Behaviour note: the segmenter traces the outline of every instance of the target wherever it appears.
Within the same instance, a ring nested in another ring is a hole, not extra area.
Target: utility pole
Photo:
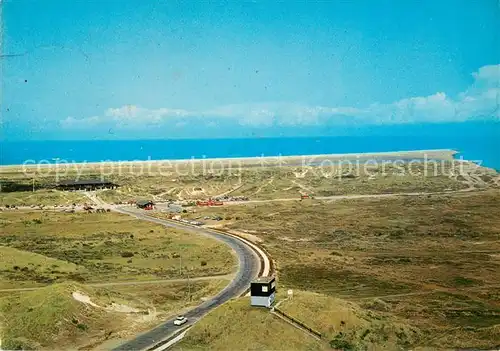
[[[33,176],[32,183],[32,192],[35,192],[35,176]]]
[[[182,277],[182,256],[180,254],[179,258],[180,260],[179,269],[179,276]]]
[[[188,290],[189,302],[191,302],[191,287],[190,282],[189,271],[187,271],[188,286]]]

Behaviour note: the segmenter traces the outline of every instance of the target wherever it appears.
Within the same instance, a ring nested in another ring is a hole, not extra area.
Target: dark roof
[[[105,185],[114,184],[110,181],[106,181],[95,179],[89,179],[87,180],[68,180],[59,182],[58,186],[63,186],[82,185]]]
[[[274,276],[270,276],[266,277],[259,277],[253,280],[252,283],[269,283],[276,279],[275,278]]]
[[[149,204],[153,204],[154,203],[150,200],[139,200],[135,202],[137,203],[136,204],[139,206],[145,206]]]

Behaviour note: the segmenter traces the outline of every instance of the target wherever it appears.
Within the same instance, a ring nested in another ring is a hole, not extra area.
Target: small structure
[[[93,207],[89,205],[86,203],[85,203],[83,207],[83,210],[88,211],[94,210],[93,209]]]
[[[181,205],[171,203],[167,205],[166,210],[167,212],[174,213],[182,213],[184,209],[183,208]]]
[[[251,304],[253,306],[260,306],[270,308],[274,302],[275,298],[276,286],[276,282],[275,277],[260,277],[253,281],[252,280],[250,288]]]
[[[146,210],[150,210],[154,209],[154,204],[152,201],[148,200],[138,200],[140,201],[136,201],[136,203],[137,207]]]
[[[223,202],[222,201],[214,200],[210,198],[206,201],[197,201],[196,204],[198,206],[222,206],[223,204]]]
[[[115,189],[118,185],[113,183],[110,181],[95,179],[88,179],[86,180],[68,180],[59,182],[56,187],[61,190],[81,190],[90,191],[100,189]]]

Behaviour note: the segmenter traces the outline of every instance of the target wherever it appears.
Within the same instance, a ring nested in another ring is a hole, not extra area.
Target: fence
[[[277,313],[290,320],[294,323],[298,325],[302,328],[308,331],[316,336],[320,338],[322,338],[322,334],[319,332],[311,328],[302,322],[287,314],[283,311],[279,309],[276,307],[274,307],[274,311]]]

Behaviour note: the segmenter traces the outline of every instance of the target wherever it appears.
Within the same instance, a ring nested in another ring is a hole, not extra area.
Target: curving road
[[[261,253],[257,254],[256,249],[251,247],[251,243],[245,242],[241,239],[235,236],[227,235],[210,229],[188,226],[170,221],[151,217],[145,214],[127,209],[115,207],[113,210],[125,214],[131,215],[140,219],[160,224],[165,226],[188,231],[202,235],[207,235],[216,239],[224,243],[233,249],[239,260],[239,269],[231,283],[224,288],[219,294],[185,313],[184,314],[188,319],[188,323],[183,326],[183,328],[194,323],[210,311],[215,308],[234,297],[239,296],[248,289],[251,281],[258,276],[261,269]],[[166,321],[157,327],[113,349],[117,351],[128,350],[141,350],[148,349],[161,342],[171,336],[181,328],[172,325],[175,318]],[[269,271],[267,267],[265,271]]]

